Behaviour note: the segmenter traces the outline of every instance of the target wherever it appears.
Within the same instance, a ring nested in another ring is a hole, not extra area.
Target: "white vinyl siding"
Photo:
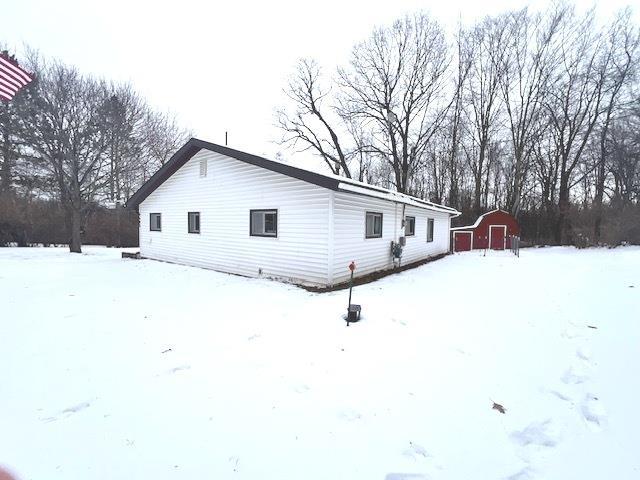
[[[355,276],[361,276],[380,270],[392,268],[391,241],[397,241],[405,232],[402,226],[402,218],[408,216],[415,217],[415,235],[406,237],[406,244],[403,249],[402,264],[412,263],[436,255],[448,253],[450,216],[446,213],[409,206],[385,200],[359,195],[335,191],[334,197],[333,254],[332,283],[336,284],[348,280],[349,272],[347,268],[350,261],[354,260],[356,264]],[[365,238],[364,225],[362,219],[366,212],[379,212],[383,214],[382,236],[378,238]],[[434,218],[434,242],[427,242],[427,218]]]
[[[328,276],[328,222],[329,190],[210,151],[202,150],[155,190],[139,207],[141,223],[140,230],[140,250],[143,257],[202,267],[250,276],[258,276],[260,270],[264,276],[314,285],[326,285]],[[273,238],[250,236],[250,210],[278,209],[278,236]],[[185,224],[189,211],[198,211],[201,215],[200,235],[189,234]],[[162,212],[162,232],[149,232],[148,220],[151,212]],[[200,161],[203,157],[208,159],[208,176],[199,178]]]
[[[393,267],[390,243],[406,233],[401,219],[415,216],[415,235],[407,236],[401,264],[407,264],[449,251],[449,233],[450,219],[447,213],[408,206],[388,200],[328,189],[203,149],[191,159],[153,192],[140,205],[140,250],[143,257],[196,266],[249,276],[263,276],[309,285],[332,285],[348,280],[350,261],[356,261],[356,277]],[[251,235],[251,211],[275,211],[275,217],[262,217],[262,229],[269,237]],[[200,234],[189,234],[187,222],[188,212],[200,212]],[[375,217],[371,227],[380,237],[367,239],[367,212],[382,214],[377,227]],[[161,213],[162,230],[150,232],[150,213]],[[434,218],[434,237],[432,242],[427,242],[427,218]],[[199,177],[202,159],[207,159],[207,177]]]
[[[416,217],[415,226],[415,235],[406,237],[406,244],[403,249],[402,264],[412,263],[433,256],[443,254],[449,252],[449,234],[450,216],[445,213],[407,206],[405,214]],[[432,242],[427,242],[427,227],[429,218],[433,219],[434,227],[434,236]]]

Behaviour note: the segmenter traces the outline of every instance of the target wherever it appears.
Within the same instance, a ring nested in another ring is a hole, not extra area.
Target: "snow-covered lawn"
[[[0,249],[0,462],[14,470],[20,479],[388,479],[640,479],[640,247],[578,251],[570,248],[527,249],[517,258],[506,252],[460,254],[354,289],[354,302],[363,304],[363,321],[348,328],[342,318],[346,307],[347,291],[316,295],[293,286],[146,260],[121,260],[119,250],[88,247],[84,255],[71,255],[63,248]],[[492,408],[493,401],[506,407],[505,415]]]

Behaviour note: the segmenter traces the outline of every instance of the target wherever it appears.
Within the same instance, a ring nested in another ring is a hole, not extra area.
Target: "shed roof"
[[[454,216],[461,215],[456,209],[376,186],[339,176],[319,173],[278,162],[244,152],[201,140],[196,138],[192,138],[175,153],[127,202],[127,207],[136,208],[156,189],[199,152],[203,149],[231,157],[244,162],[332,190],[384,199],[417,207],[442,212]]]
[[[474,224],[466,226],[454,227],[449,230],[455,231],[453,230],[469,230],[474,229],[479,226],[482,220],[487,216],[496,212],[502,212],[507,214],[510,215],[510,213],[504,210],[500,209],[495,209],[493,210],[485,213],[479,216],[474,223]]]

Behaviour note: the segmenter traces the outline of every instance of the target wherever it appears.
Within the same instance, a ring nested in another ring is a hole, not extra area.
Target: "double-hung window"
[[[430,218],[428,219],[427,220],[427,242],[433,242],[434,234],[434,219]]]
[[[150,231],[161,231],[161,214],[159,213],[150,213]]]
[[[382,230],[383,214],[376,212],[366,212],[365,231],[365,238],[378,238],[382,237]]]
[[[277,237],[277,229],[278,217],[276,209],[265,209],[263,210],[250,210],[250,236]]]
[[[200,212],[188,212],[188,233],[194,233],[199,234],[200,232]]]

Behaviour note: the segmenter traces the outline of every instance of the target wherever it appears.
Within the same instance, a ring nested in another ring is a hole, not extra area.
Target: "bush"
[[[38,199],[30,199],[13,195],[5,195],[0,197],[0,246],[16,245],[21,246],[28,246],[36,244],[47,246],[53,244],[67,244],[70,236],[66,227],[64,212],[58,202]],[[82,238],[83,244],[92,244],[122,247],[131,247],[138,246],[138,213],[123,208],[111,209],[106,209],[98,205],[92,205],[85,219]]]

